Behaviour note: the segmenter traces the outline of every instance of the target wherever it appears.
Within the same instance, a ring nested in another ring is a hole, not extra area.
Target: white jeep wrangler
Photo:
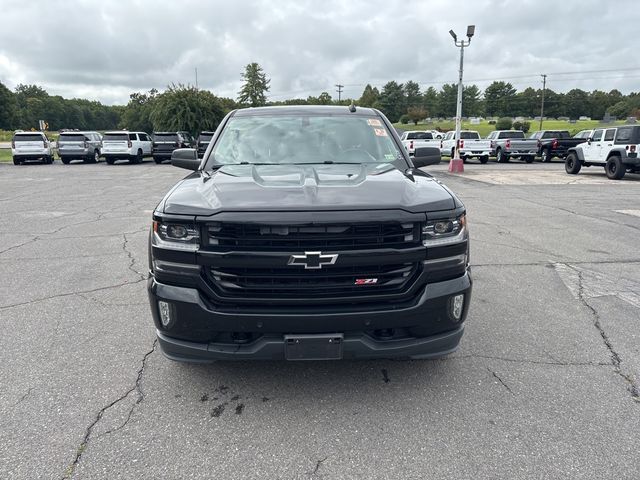
[[[627,125],[615,127],[594,129],[592,136],[586,142],[569,149],[565,162],[565,169],[568,174],[578,174],[582,166],[588,167],[594,165],[604,166],[608,179],[622,179],[626,172],[635,173],[640,173],[640,159],[637,154],[640,149],[640,126]]]

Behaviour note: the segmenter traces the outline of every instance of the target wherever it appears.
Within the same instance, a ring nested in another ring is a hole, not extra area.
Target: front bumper
[[[358,309],[337,306],[327,309],[320,308],[314,313],[313,309],[290,306],[285,309],[266,305],[262,308],[246,309],[212,305],[196,288],[187,288],[158,283],[152,275],[148,282],[149,300],[160,346],[165,355],[174,360],[194,362],[249,359],[258,360],[281,360],[285,358],[285,334],[316,334],[339,333],[344,335],[342,358],[435,358],[455,351],[462,335],[471,297],[472,283],[471,275],[468,271],[463,277],[425,285],[410,304],[386,304]],[[459,321],[453,320],[450,313],[451,297],[464,294],[463,312]],[[170,303],[171,320],[165,328],[161,323],[158,301]],[[377,332],[390,330],[397,333],[381,337]],[[244,334],[243,341],[238,342],[232,339],[235,334]]]

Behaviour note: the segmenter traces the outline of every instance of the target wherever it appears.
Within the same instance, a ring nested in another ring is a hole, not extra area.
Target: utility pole
[[[336,84],[335,86],[337,87],[337,92],[339,97],[338,101],[340,104],[341,99],[341,95],[344,85],[340,84]]]
[[[197,92],[198,90],[198,75],[197,66],[195,69],[195,86]]]
[[[449,165],[449,172],[456,173],[462,173],[464,170],[463,161],[460,157],[459,152],[461,128],[462,105],[463,83],[463,62],[464,48],[469,46],[472,38],[475,32],[475,25],[468,25],[466,34],[468,38],[466,42],[462,39],[458,41],[457,36],[453,30],[448,31],[454,40],[455,47],[460,47],[460,63],[458,87],[455,126],[455,149]]]
[[[539,126],[539,130],[542,130],[542,126],[544,113],[544,101],[545,97],[546,81],[547,74],[540,74],[543,79],[543,87],[541,101],[541,109]]]

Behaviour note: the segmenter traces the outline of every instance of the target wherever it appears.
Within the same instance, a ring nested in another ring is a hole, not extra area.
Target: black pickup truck
[[[579,137],[572,137],[568,131],[554,130],[543,130],[532,133],[529,138],[538,140],[538,151],[537,155],[541,158],[542,162],[550,162],[552,158],[556,157],[565,158],[569,149],[581,143],[585,143],[586,139]]]
[[[251,108],[230,112],[216,132],[203,160],[198,159],[196,149],[180,149],[173,152],[172,164],[195,171],[174,186],[154,210],[149,242],[150,270],[148,293],[158,340],[164,354],[173,360],[198,362],[227,359],[258,359],[317,360],[384,357],[434,358],[455,351],[461,338],[470,302],[472,283],[468,261],[469,241],[465,206],[449,189],[425,172],[415,168],[392,125],[378,110],[343,106],[298,106]],[[418,162],[423,152],[417,148],[415,158]]]

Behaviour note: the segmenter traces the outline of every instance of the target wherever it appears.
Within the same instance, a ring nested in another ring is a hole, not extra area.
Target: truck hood
[[[461,205],[447,189],[431,177],[401,172],[393,164],[380,164],[278,165],[227,165],[214,172],[197,172],[186,177],[171,190],[160,205],[160,210],[168,214],[208,216],[224,211],[292,211],[401,209],[413,213],[453,209]]]

